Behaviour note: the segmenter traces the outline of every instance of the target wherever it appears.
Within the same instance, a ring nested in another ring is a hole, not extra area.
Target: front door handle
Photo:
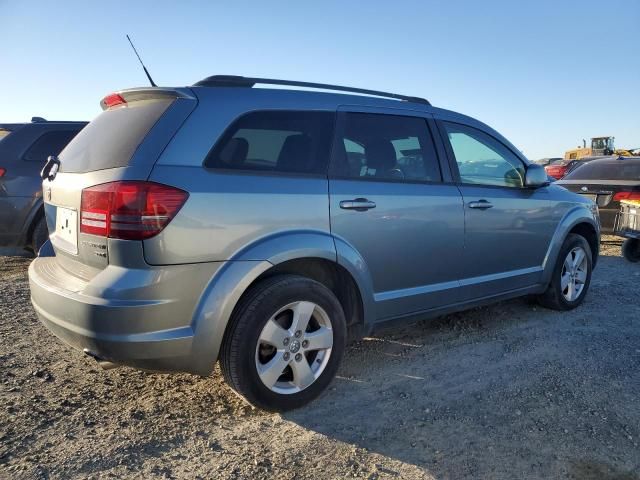
[[[357,198],[352,200],[344,200],[339,202],[340,208],[344,209],[360,211],[365,211],[376,207],[376,202],[370,201],[365,198]]]
[[[469,202],[468,206],[470,207],[468,208],[479,209],[488,209],[493,207],[493,204],[492,204],[486,200],[482,199],[483,200]]]

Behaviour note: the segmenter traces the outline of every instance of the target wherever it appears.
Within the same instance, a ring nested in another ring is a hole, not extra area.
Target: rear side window
[[[570,172],[564,179],[569,180],[640,180],[640,162],[631,160],[616,160],[612,161],[602,162],[599,161],[584,163]]]
[[[341,113],[338,125],[336,143],[334,147],[334,163],[332,167],[332,175],[344,178],[355,178],[385,181],[390,180],[423,181],[440,182],[442,178],[435,150],[428,126],[424,118],[381,114],[355,113]]]
[[[61,171],[78,173],[127,166],[137,148],[151,129],[175,99],[164,99],[142,100],[129,103],[127,105],[105,110],[86,126],[69,144],[60,156],[61,164]]]
[[[75,137],[78,132],[77,130],[68,130],[66,131],[53,131],[45,133],[38,138],[28,149],[23,156],[24,160],[28,161],[44,163],[50,155],[58,155],[71,140]]]
[[[235,121],[216,144],[205,160],[204,167],[227,169],[250,170],[279,173],[293,173],[322,174],[326,173],[331,141],[334,113],[319,111],[256,111],[247,114]]]

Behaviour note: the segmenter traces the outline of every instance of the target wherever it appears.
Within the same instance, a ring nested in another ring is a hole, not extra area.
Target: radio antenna
[[[142,60],[135,47],[128,34],[127,33],[126,37],[130,44],[142,67],[152,87],[157,87],[157,86],[150,75]]]

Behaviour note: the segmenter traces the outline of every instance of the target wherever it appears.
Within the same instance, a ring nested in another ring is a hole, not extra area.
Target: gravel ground
[[[629,264],[619,256],[619,243],[604,243],[603,255],[584,306],[566,314],[545,310],[524,298],[389,331],[350,345],[337,379],[323,396],[308,407],[285,415],[269,414],[249,408],[225,386],[218,371],[211,378],[143,373],[124,368],[103,372],[78,352],[63,345],[38,323],[30,305],[27,278],[28,257],[1,257],[0,265],[0,479],[43,478],[339,478],[509,478],[640,479],[640,265]]]

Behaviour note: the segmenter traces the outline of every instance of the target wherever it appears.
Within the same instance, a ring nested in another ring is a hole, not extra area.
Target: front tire
[[[550,283],[546,291],[538,297],[538,302],[543,306],[553,309],[563,311],[574,309],[584,301],[589,287],[592,273],[592,252],[586,239],[579,234],[569,234],[566,239],[558,255]]]
[[[293,275],[279,275],[262,281],[250,289],[239,303],[223,340],[220,359],[222,373],[228,385],[255,407],[271,411],[285,411],[301,407],[314,399],[323,392],[336,374],[344,351],[346,340],[346,324],[342,307],[333,293],[322,284],[305,277]]]

